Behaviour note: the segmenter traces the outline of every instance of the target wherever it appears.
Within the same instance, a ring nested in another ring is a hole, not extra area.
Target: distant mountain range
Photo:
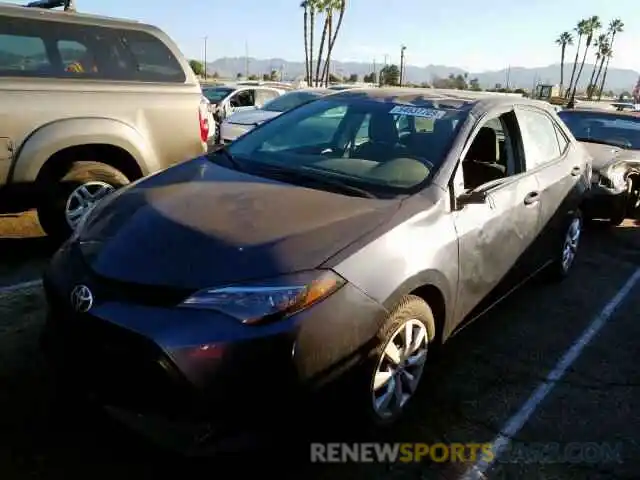
[[[406,69],[406,82],[413,83],[431,82],[436,77],[440,78],[467,73],[469,79],[477,78],[481,87],[492,88],[499,84],[503,87],[518,88],[530,89],[535,83],[560,84],[560,63],[544,67],[529,68],[523,67],[512,67],[496,71],[474,72],[467,72],[461,68],[441,65],[430,65],[423,67],[408,65]],[[282,71],[285,79],[292,79],[305,76],[304,62],[291,62],[280,58],[260,59],[239,57],[225,57],[207,63],[207,69],[210,74],[217,72],[222,78],[235,78],[238,73],[244,74],[248,62],[249,74],[261,75],[274,70]],[[623,91],[631,91],[640,76],[640,72],[628,69],[608,68],[606,89],[619,93]],[[339,76],[347,77],[352,74],[357,74],[360,79],[373,71],[373,65],[369,63],[331,61],[332,72]],[[594,66],[590,64],[585,64],[578,88],[586,89]],[[565,64],[564,84],[568,85],[573,63]],[[378,71],[382,65],[377,65]]]

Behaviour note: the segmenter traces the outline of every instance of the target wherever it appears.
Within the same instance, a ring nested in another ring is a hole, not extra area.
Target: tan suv
[[[188,63],[172,40],[157,28],[135,22],[39,8],[30,8],[0,3],[0,212],[16,212],[36,208],[42,227],[49,235],[62,238],[67,236],[88,208],[105,195],[134,180],[205,152],[209,126],[205,109],[201,107],[201,87]]]

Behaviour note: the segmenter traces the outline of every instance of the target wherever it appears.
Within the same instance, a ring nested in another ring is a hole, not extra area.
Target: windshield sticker
[[[405,106],[397,105],[388,113],[395,114],[411,116],[428,118],[436,120],[441,119],[446,115],[446,111],[437,109],[416,107],[410,106]]]

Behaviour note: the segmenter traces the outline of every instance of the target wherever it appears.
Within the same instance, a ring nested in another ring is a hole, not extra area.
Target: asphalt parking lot
[[[423,388],[401,425],[383,434],[335,431],[335,435],[317,435],[333,441],[439,442],[474,443],[492,442],[587,328],[640,266],[640,221],[630,220],[616,229],[593,229],[585,236],[573,275],[562,284],[546,285],[536,280],[452,339],[423,380]],[[59,402],[36,349],[37,331],[43,320],[43,300],[37,286],[22,290],[0,293],[0,445],[0,478],[78,478],[79,474],[96,479],[167,475],[212,474],[221,470],[220,460],[184,460],[167,455],[144,443],[83,403]],[[555,383],[511,440],[513,448],[555,443],[561,451],[569,444],[584,450],[589,446],[614,454],[555,459],[559,462],[508,455],[497,459],[486,477],[511,479],[572,478],[637,478],[640,467],[640,371],[636,344],[639,337],[640,285],[639,281],[611,314],[601,330]],[[269,453],[228,457],[235,476],[276,474],[279,478],[340,479],[458,479],[471,465],[443,462],[387,464],[375,463],[308,464],[307,440],[280,432]],[[41,237],[34,216],[0,218],[1,286],[34,278],[53,248]]]

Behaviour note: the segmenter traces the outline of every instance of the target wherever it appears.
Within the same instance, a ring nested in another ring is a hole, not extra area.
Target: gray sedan
[[[316,99],[334,92],[328,89],[311,88],[289,92],[269,102],[262,107],[247,111],[243,111],[235,113],[230,116],[222,123],[221,130],[221,138],[223,143],[228,143],[262,123],[287,111],[309,101]]]

